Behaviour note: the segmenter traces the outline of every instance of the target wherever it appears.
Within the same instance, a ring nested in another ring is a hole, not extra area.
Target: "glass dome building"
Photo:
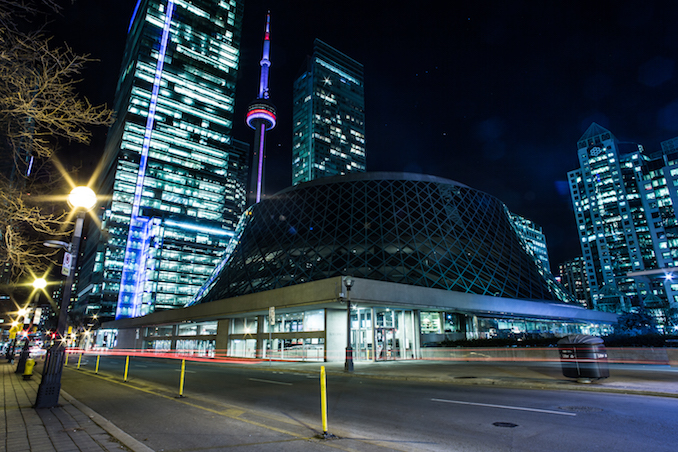
[[[225,257],[193,301],[183,309],[156,312],[143,317],[107,322],[99,332],[96,346],[114,343],[116,348],[195,351],[199,355],[211,356],[330,361],[344,360],[350,342],[355,360],[381,360],[431,357],[434,349],[424,345],[449,340],[500,337],[558,337],[570,334],[600,334],[616,320],[616,315],[584,309],[556,283],[521,239],[504,204],[492,196],[459,183],[431,176],[399,173],[358,173],[314,180],[284,190],[252,206],[245,212],[225,253]]]
[[[490,195],[453,181],[431,176],[396,173],[361,173],[320,179],[286,189],[253,206],[242,219],[223,265],[196,301],[202,303],[345,275],[373,280],[498,297],[577,303],[535,261],[534,256],[528,253],[515,230],[503,203]]]

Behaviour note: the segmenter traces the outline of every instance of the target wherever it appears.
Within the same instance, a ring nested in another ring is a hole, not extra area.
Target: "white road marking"
[[[249,378],[250,381],[255,381],[269,383],[283,385],[292,385],[292,383],[285,382],[281,382],[269,380],[259,379],[253,378]]]
[[[551,414],[570,416],[576,416],[576,413],[557,411],[539,409],[522,407],[511,406],[497,405],[493,404],[475,403],[469,402],[439,399],[433,398],[432,401],[439,402],[467,405],[482,406],[487,407],[507,409],[535,412]]]
[[[197,371],[185,370],[185,373],[197,373]],[[174,371],[181,372],[181,369],[174,369]]]

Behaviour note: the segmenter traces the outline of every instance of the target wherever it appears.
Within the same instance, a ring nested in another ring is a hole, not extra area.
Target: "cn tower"
[[[251,171],[250,186],[248,193],[248,206],[257,203],[261,200],[263,189],[265,150],[265,140],[266,132],[274,128],[276,124],[276,110],[274,106],[269,100],[269,70],[271,63],[269,58],[270,50],[270,11],[266,19],[262,58],[260,62],[261,70],[258,97],[249,105],[246,117],[246,124],[255,130],[255,136]]]

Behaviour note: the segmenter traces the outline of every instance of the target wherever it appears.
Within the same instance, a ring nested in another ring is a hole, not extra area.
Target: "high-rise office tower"
[[[359,63],[320,40],[315,39],[314,52],[308,62],[307,69],[294,83],[293,100],[293,168],[292,181],[293,185],[323,177],[366,171],[365,136],[365,106],[364,97],[363,66]]]
[[[546,238],[541,227],[532,221],[524,217],[514,213],[510,213],[510,218],[514,227],[526,245],[527,251],[536,257],[547,272],[550,272],[550,267],[546,242]]]
[[[109,131],[98,193],[110,197],[100,212],[101,226],[91,228],[83,261],[76,312],[87,317],[96,314],[102,319],[134,317],[158,310],[184,306],[205,281],[219,260],[245,207],[248,146],[231,139],[235,86],[239,60],[243,0],[139,0],[128,30],[128,37],[115,99],[116,121]]]
[[[578,142],[579,168],[568,173],[571,193],[593,307],[600,310],[623,312],[635,306],[643,306],[654,311],[660,321],[667,309],[678,304],[678,285],[672,282],[678,275],[673,269],[678,261],[678,224],[674,207],[678,201],[675,187],[678,182],[678,154],[669,150],[648,156],[641,145],[619,142],[611,132],[593,123]]]
[[[590,309],[592,308],[590,292],[588,285],[588,279],[586,275],[586,264],[581,256],[571,260],[559,264],[559,275],[561,285],[578,300]]]
[[[276,124],[276,109],[269,99],[269,69],[271,64],[270,59],[270,11],[266,19],[261,65],[259,88],[257,98],[249,105],[246,117],[246,122],[255,132],[255,136],[251,168],[250,185],[248,196],[248,204],[254,204],[260,201],[263,193],[264,185],[265,143],[266,132],[274,128]]]

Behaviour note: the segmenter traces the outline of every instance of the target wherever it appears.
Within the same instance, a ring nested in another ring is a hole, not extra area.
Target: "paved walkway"
[[[543,389],[614,392],[678,398],[678,368],[659,365],[634,365],[610,364],[610,377],[584,385],[563,377],[559,362],[453,362],[420,360],[368,363],[356,362],[353,376],[365,378],[396,379],[421,382],[482,385]],[[3,360],[0,364],[4,408],[0,415],[0,428],[4,427],[4,439],[0,445],[0,452],[60,452],[119,451],[154,452],[63,391],[60,399],[61,407],[35,410],[32,406],[35,400],[40,377],[38,373],[30,380],[23,380],[22,376],[14,373],[16,366]],[[344,374],[342,363],[259,362],[247,364],[225,364],[236,367],[245,367],[281,372],[317,373],[323,365],[329,374]]]
[[[0,377],[2,381],[2,398],[4,407],[0,414],[0,426],[3,430],[0,452],[84,452],[117,451],[152,452],[149,448],[138,442],[86,407],[78,402],[62,391],[60,401],[61,407],[46,409],[36,409],[32,407],[36,397],[40,377],[38,373],[30,380],[24,380],[22,375],[15,373],[16,363],[12,365],[3,360],[0,364]]]

